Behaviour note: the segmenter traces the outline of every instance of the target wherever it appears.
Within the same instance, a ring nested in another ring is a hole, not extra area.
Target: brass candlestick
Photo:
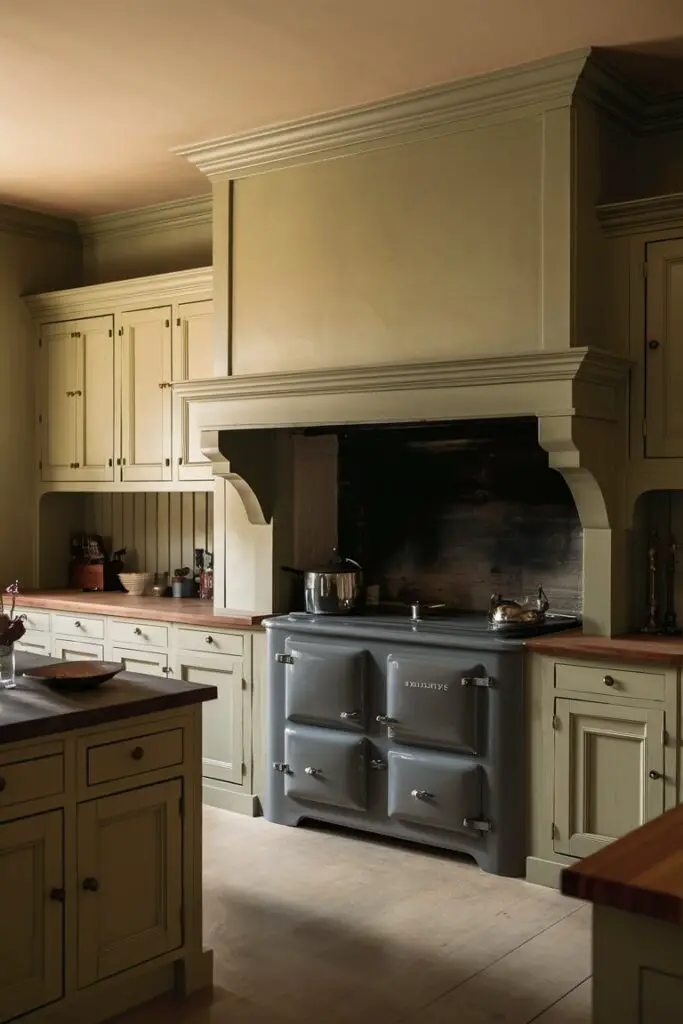
[[[679,635],[681,631],[677,624],[677,616],[675,608],[675,583],[676,565],[677,545],[674,536],[670,535],[667,553],[666,572],[666,607],[663,619],[663,628],[665,633],[669,635]]]
[[[652,530],[650,537],[650,541],[648,549],[648,587],[647,610],[647,620],[641,631],[645,633],[654,634],[661,632],[657,619],[658,610],[657,593],[657,574],[658,570],[657,559],[657,545],[658,537],[657,530]]]

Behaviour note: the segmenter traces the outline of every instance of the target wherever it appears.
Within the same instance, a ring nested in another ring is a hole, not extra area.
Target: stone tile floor
[[[118,1018],[122,1024],[363,1024],[589,1024],[590,1018],[590,908],[552,890],[483,873],[468,859],[332,830],[287,828],[205,807],[205,941],[215,952],[215,987],[212,1001],[202,994],[183,1003],[163,999]]]

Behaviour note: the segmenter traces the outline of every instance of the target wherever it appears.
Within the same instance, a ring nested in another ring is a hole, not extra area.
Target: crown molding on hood
[[[212,223],[212,194],[206,194],[124,211],[98,215],[80,219],[77,223],[79,232],[86,243],[91,243],[94,238],[133,237],[168,230],[174,230]]]

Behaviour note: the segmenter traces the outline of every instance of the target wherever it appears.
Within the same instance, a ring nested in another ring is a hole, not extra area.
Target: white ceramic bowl
[[[143,573],[120,573],[118,578],[128,594],[132,596],[139,596],[143,595],[150,585],[154,575],[153,573]]]

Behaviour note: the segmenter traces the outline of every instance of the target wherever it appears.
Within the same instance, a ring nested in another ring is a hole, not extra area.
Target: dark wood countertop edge
[[[226,610],[225,614],[209,605],[205,612],[194,610],[183,609],[182,604],[183,599],[131,597],[131,606],[106,603],[106,598],[100,598],[100,594],[106,595],[110,592],[97,592],[97,600],[90,600],[87,593],[65,592],[62,596],[52,593],[29,592],[18,595],[17,606],[55,612],[100,615],[115,618],[138,619],[206,628],[262,629],[262,622],[274,613],[252,614]],[[111,592],[113,597],[121,598],[126,596],[119,592]],[[143,601],[150,601],[149,607],[140,606]],[[157,601],[166,603],[163,607]]]
[[[202,690],[195,690],[184,693],[161,694],[117,705],[109,705],[95,706],[39,718],[31,721],[0,724],[0,744],[19,742],[101,725],[149,715],[164,711],[177,709],[217,699],[218,693],[217,686],[205,685]]]
[[[561,891],[564,895],[585,900],[594,904],[654,918],[674,924],[683,924],[683,902],[678,896],[666,892],[649,889],[636,885],[598,876],[587,876],[569,867],[563,870],[561,878]]]
[[[578,659],[619,662],[639,665],[655,664],[677,666],[683,665],[683,640],[671,638],[668,642],[680,644],[680,650],[659,650],[656,645],[666,643],[668,638],[655,638],[651,639],[632,636],[614,637],[586,637],[582,634],[564,635],[560,634],[556,637],[548,636],[531,638],[525,642],[526,650],[535,654]]]

